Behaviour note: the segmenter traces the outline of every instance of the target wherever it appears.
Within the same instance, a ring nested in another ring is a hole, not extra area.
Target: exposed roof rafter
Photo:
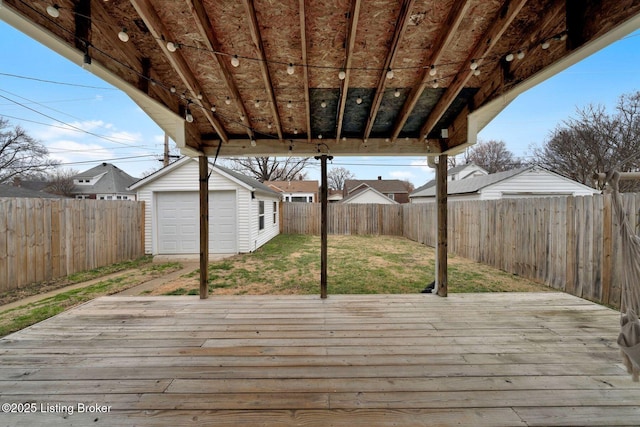
[[[308,68],[306,26],[305,0],[299,0],[299,11],[301,34],[301,43],[302,63],[303,69],[304,91],[305,101],[306,127],[307,141],[310,142],[312,137],[311,132],[311,117],[310,104],[309,81]]]
[[[471,4],[471,0],[456,0],[446,19],[443,23],[437,39],[431,52],[424,65],[425,67],[422,73],[419,84],[413,87],[396,121],[392,135],[391,140],[395,141],[398,137],[407,120],[411,114],[424,90],[429,78],[429,71],[426,67],[437,64],[440,60],[444,52],[456,33]]]
[[[337,120],[336,141],[340,140],[345,108],[349,85],[351,61],[355,43],[361,0],[352,0],[349,16],[349,21],[347,35],[347,41],[344,65],[345,78],[342,82],[340,92],[340,97]]]
[[[471,61],[475,60],[479,67],[481,66],[484,58],[488,55],[504,33],[527,2],[527,0],[516,0],[514,1],[507,1],[499,11],[493,20],[491,25],[478,41],[470,52],[466,60],[461,66],[458,72],[430,113],[420,131],[420,137],[421,139],[430,133],[474,73],[470,66]]]
[[[384,65],[378,84],[365,129],[364,134],[364,139],[369,138],[372,129],[384,95],[384,91],[387,83],[386,70],[391,69],[398,49],[398,46],[406,29],[415,0],[404,0],[397,20],[396,26],[390,47],[386,57]]]
[[[257,19],[255,8],[252,0],[243,0],[244,4],[248,14],[251,36],[255,45],[256,52],[259,65],[260,65],[262,77],[264,82],[277,133],[280,140],[283,139],[282,127],[276,101],[274,94],[273,87],[264,49],[264,47]]]
[[[170,34],[148,0],[130,0],[132,4],[157,42],[164,55],[182,80],[194,98],[203,91],[198,81],[180,52],[170,52],[167,47],[164,41],[164,36]],[[228,136],[221,123],[214,117],[210,111],[211,105],[207,99],[201,100],[204,114],[214,128],[216,132],[223,142],[228,142]]]

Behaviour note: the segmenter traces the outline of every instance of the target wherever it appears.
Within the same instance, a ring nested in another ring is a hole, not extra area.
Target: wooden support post
[[[321,161],[321,241],[321,281],[320,285],[321,289],[321,299],[327,299],[327,267],[328,237],[328,223],[327,219],[328,211],[328,196],[327,163],[327,159],[331,160],[334,157],[325,155],[321,155],[314,158]]]
[[[436,282],[437,296],[446,297],[448,293],[447,266],[447,162],[447,154],[439,155],[436,171],[436,192],[437,214],[437,239],[436,262]]]
[[[204,299],[208,298],[208,280],[209,238],[209,190],[208,186],[209,172],[208,156],[199,156],[199,195],[200,217],[200,298]]]

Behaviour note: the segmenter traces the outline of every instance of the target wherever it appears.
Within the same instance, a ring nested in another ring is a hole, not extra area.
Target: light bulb
[[[322,139],[323,138],[322,134],[319,134],[318,137],[318,139]]]
[[[362,101],[363,101],[361,97],[358,97],[356,100],[356,102],[358,105],[362,103]]]
[[[91,57],[87,51],[84,55],[83,63],[82,67],[85,68],[87,68],[91,66],[92,61]]]
[[[520,50],[519,49],[516,55],[517,59],[521,60],[522,59],[526,56],[525,55],[524,51]]]
[[[346,72],[343,70],[341,70],[338,74],[338,76],[340,80],[344,80],[346,77]]]
[[[396,89],[394,92],[394,97],[400,97],[401,93],[400,93],[399,89]]]
[[[389,67],[386,73],[386,78],[388,79],[392,79],[394,76],[394,71],[390,68]]]
[[[475,59],[472,59],[470,66],[471,71],[472,70],[476,70],[478,68],[478,64]]]
[[[272,127],[272,123],[268,123],[267,127],[269,128],[267,129],[271,129]]]
[[[560,40],[563,41],[565,41],[567,38],[568,37],[567,32],[563,32],[560,36]]]
[[[541,45],[541,48],[544,50],[548,49],[550,47],[550,43],[548,41],[544,41]]]
[[[49,15],[54,18],[58,18],[60,14],[59,10],[59,6],[56,4],[52,5],[47,6],[46,10]]]
[[[245,117],[246,116],[242,115],[240,116],[240,120],[244,122],[245,121]]]
[[[256,141],[253,139],[252,138],[250,143],[252,147],[255,147],[256,145]]]
[[[480,71],[479,69],[475,69],[473,72],[474,77],[475,76],[479,76],[481,72]]]
[[[292,102],[290,99],[287,104],[287,108],[291,109],[293,106]]]
[[[187,107],[185,111],[185,120],[190,123],[191,123],[195,120],[194,119],[189,108]]]
[[[322,108],[326,108],[327,105],[325,101],[323,100],[320,105],[321,105]]]
[[[231,100],[229,96],[227,96],[225,100],[225,104],[228,105],[232,104],[231,103]]]
[[[211,112],[215,113],[216,112],[216,108],[215,104],[211,106]]]
[[[298,135],[296,134],[298,134],[298,130],[296,127],[294,130],[294,134]]]
[[[122,30],[118,33],[118,37],[121,41],[126,43],[129,39],[129,34],[128,36],[126,28],[122,28]]]
[[[289,63],[287,67],[287,72],[289,75],[293,75],[295,71],[294,65],[291,63]]]
[[[241,64],[240,63],[239,59],[237,55],[234,55],[231,60],[231,64],[233,67],[237,67]]]
[[[435,65],[431,65],[430,67],[429,74],[431,76],[435,76],[437,74],[437,70]]]
[[[434,89],[439,87],[439,85],[438,81],[434,79],[432,83],[432,86]]]
[[[171,88],[170,86],[170,92],[172,93],[176,93],[176,89],[173,85]]]
[[[513,53],[510,53],[506,55],[505,58],[506,61],[509,62],[513,61],[514,57]]]
[[[260,106],[261,105],[259,100],[256,100],[254,104],[255,106],[255,107],[259,108]]]
[[[166,43],[166,46],[168,51],[173,53],[174,52],[177,50],[177,46],[174,42],[170,41]]]
[[[203,97],[202,93],[198,93],[197,98],[197,99],[202,100],[203,98]]]

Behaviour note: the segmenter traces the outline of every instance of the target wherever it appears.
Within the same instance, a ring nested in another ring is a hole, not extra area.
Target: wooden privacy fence
[[[44,281],[138,257],[144,256],[144,206],[143,202],[55,199],[0,198],[0,291],[14,289],[27,284]]]
[[[342,235],[403,235],[403,205],[359,204],[328,204],[328,233]],[[319,235],[321,224],[321,206],[317,203],[282,203],[282,232],[286,234],[310,234]]]
[[[551,287],[591,300],[619,307],[622,264],[620,258],[621,250],[620,233],[613,209],[610,194],[585,197],[560,197],[480,201],[450,202],[448,212],[448,252],[544,283]],[[329,234],[386,234],[403,236],[430,246],[436,246],[436,204],[383,205],[330,205]],[[319,234],[319,207],[311,204],[284,204],[283,233]],[[623,204],[631,224],[640,234],[640,194],[623,194]]]

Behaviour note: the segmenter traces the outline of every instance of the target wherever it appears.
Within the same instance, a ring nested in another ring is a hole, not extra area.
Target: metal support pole
[[[208,156],[199,156],[199,195],[200,217],[200,299],[204,299],[208,298],[208,270],[209,248],[209,190],[208,186],[209,170]]]
[[[446,297],[448,292],[447,263],[447,162],[447,154],[438,156],[438,162],[436,170],[436,182],[437,224],[436,276],[436,282],[437,296]]]
[[[320,284],[321,290],[321,299],[327,299],[327,272],[328,234],[328,223],[327,219],[328,213],[328,191],[327,168],[327,159],[331,160],[334,157],[326,155],[321,155],[314,158],[321,161],[321,242],[321,280]]]

